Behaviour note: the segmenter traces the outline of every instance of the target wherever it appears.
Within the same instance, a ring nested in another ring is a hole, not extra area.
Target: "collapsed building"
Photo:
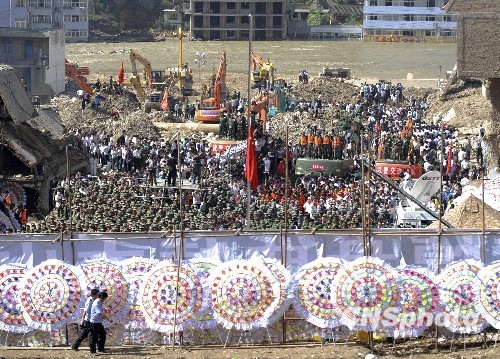
[[[64,134],[64,129],[60,122],[57,114],[50,110],[35,109],[25,89],[21,83],[14,69],[8,65],[0,65],[0,183],[8,187],[9,182],[22,187],[26,194],[26,205],[31,213],[37,213],[45,214],[49,212],[50,184],[53,178],[66,176],[68,164],[70,172],[88,168],[88,161],[82,152],[70,146],[71,138]]]
[[[491,101],[497,117],[500,112],[500,2],[497,0],[483,0],[479,1],[459,0],[452,0],[444,7],[448,13],[458,14],[457,62],[457,71],[458,77],[463,79],[467,78],[478,79],[482,80],[485,85],[485,94]]]

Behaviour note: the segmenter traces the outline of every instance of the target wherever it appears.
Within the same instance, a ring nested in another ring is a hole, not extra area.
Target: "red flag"
[[[453,145],[452,140],[451,138],[448,154],[447,161],[446,174],[450,174],[451,173],[452,165],[453,154],[452,149],[453,151]]]
[[[163,111],[167,111],[168,109],[168,98],[169,96],[168,89],[165,89],[164,95],[162,100],[160,106]]]
[[[120,68],[117,75],[118,81],[120,84],[124,82],[124,69],[123,60],[120,67]]]
[[[246,157],[245,177],[250,183],[252,189],[257,189],[258,183],[257,160],[256,152],[255,143],[253,136],[253,127],[251,122],[250,124],[248,134]]]

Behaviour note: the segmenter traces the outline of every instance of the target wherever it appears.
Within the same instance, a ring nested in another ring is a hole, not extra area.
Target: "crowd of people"
[[[74,145],[90,155],[90,172],[78,174],[71,178],[71,186],[63,179],[54,179],[51,191],[51,206],[54,210],[43,220],[25,224],[26,232],[93,231],[164,231],[179,225],[181,205],[185,229],[216,230],[246,228],[246,210],[245,151],[234,152],[230,157],[212,149],[207,141],[201,138],[183,138],[179,143],[161,138],[150,138],[124,131],[120,134],[72,131],[80,140]],[[298,143],[290,143],[289,162],[290,185],[288,208],[289,227],[295,229],[318,228],[357,228],[361,226],[360,173],[360,151],[361,145],[374,161],[397,161],[419,166],[425,171],[439,169],[442,160],[445,186],[442,195],[442,211],[450,207],[468,181],[480,176],[484,164],[483,151],[484,135],[461,137],[452,127],[444,126],[442,142],[440,123],[427,123],[422,120],[429,105],[425,100],[404,96],[404,88],[399,84],[378,83],[361,85],[355,101],[351,103],[323,99],[319,93],[310,103],[319,102],[321,108],[336,108],[342,115],[342,121],[333,128],[314,126],[305,127]],[[252,191],[250,227],[256,229],[276,229],[283,225],[284,214],[286,157],[284,140],[269,134],[258,121],[254,121],[254,133],[258,162],[259,187]],[[370,222],[372,226],[391,227],[396,225],[397,191],[384,182],[373,177],[370,186]],[[354,159],[354,171],[341,177],[332,173],[295,175],[295,159],[302,156],[321,159]],[[234,110],[225,112],[220,124],[221,138],[244,140],[247,136],[246,114],[240,108],[240,97],[236,93],[228,97],[228,106]],[[177,188],[179,167],[183,180],[192,185],[183,190],[181,199]],[[69,225],[68,187],[71,187],[71,229]],[[301,106],[297,111],[316,112],[315,106]]]

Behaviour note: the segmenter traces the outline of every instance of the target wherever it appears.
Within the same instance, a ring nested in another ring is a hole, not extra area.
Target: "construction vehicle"
[[[162,106],[161,103],[172,103],[176,101],[183,100],[184,96],[189,96],[193,94],[193,78],[191,73],[187,66],[167,68],[166,70],[153,70],[149,60],[131,49],[129,52],[133,75],[130,79],[130,83],[125,83],[126,86],[133,86],[136,90],[137,95],[144,104],[144,110],[147,114],[153,109],[157,110],[169,108],[167,106]],[[139,61],[144,67],[142,80],[138,72],[136,62]],[[162,101],[166,96],[168,100]],[[168,93],[164,92],[168,88]]]
[[[218,123],[221,115],[221,106],[223,98],[227,95],[226,78],[226,51],[222,52],[218,70],[216,74],[212,86],[211,84],[213,97],[203,100],[201,104],[201,108],[197,111],[196,116],[199,122],[213,122]]]
[[[250,112],[255,115],[259,113],[259,118],[262,123],[264,129],[267,119],[269,107],[269,95],[266,91],[266,93],[261,93],[251,100],[250,108]]]
[[[259,84],[265,88],[274,84],[274,73],[275,69],[273,65],[269,59],[264,62],[262,58],[253,51],[251,53],[251,76],[254,88],[259,86]]]
[[[323,67],[323,69],[321,73],[319,73],[320,76],[327,77],[341,78],[346,79],[350,79],[351,75],[350,68],[331,68]]]
[[[75,83],[79,86],[81,90],[88,94],[93,94],[94,91],[87,82],[85,76],[90,74],[89,67],[79,67],[76,63],[71,63],[65,59],[65,75],[73,79]]]

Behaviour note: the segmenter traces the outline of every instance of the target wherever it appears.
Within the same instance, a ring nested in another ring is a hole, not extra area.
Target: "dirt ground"
[[[293,344],[282,346],[245,346],[225,348],[215,347],[206,347],[176,348],[173,352],[170,347],[121,347],[111,348],[109,354],[100,356],[104,358],[127,359],[167,358],[186,359],[209,359],[213,358],[220,359],[226,358],[231,359],[257,359],[272,358],[276,359],[309,358],[328,358],[363,359],[369,352],[368,348],[358,344],[336,344],[329,343],[323,347],[319,344]],[[489,349],[475,348],[460,349],[455,351],[450,351],[448,346],[444,346],[438,351],[434,349],[433,342],[412,350],[410,343],[397,346],[393,353],[387,345],[376,345],[375,354],[379,357],[390,358],[409,357],[417,359],[425,358],[448,359],[478,359],[482,358],[495,359],[500,358],[500,348],[494,348],[492,343]],[[26,349],[0,348],[0,358],[53,359],[59,358],[70,359],[90,358],[89,350],[82,347],[77,353],[70,349],[60,348]]]

